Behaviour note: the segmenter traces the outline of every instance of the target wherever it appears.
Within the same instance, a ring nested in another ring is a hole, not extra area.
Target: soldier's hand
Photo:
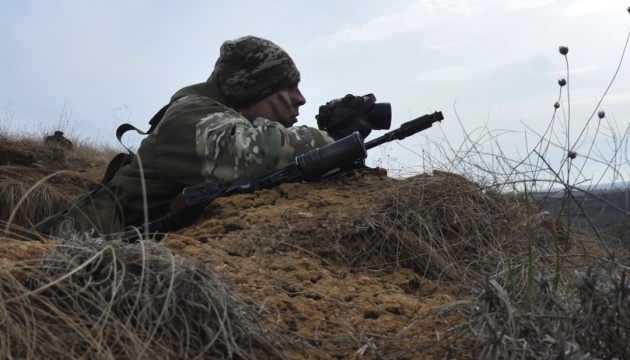
[[[338,140],[351,134],[357,130],[363,138],[366,138],[373,129],[365,114],[375,103],[375,99],[374,95],[370,94],[363,96],[356,96],[349,94],[342,98],[332,100],[319,107],[319,113],[316,117],[319,129],[327,131],[332,138]]]

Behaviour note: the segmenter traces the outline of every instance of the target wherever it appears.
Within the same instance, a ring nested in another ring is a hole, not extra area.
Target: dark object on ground
[[[68,150],[73,150],[73,145],[70,140],[63,136],[65,134],[61,131],[55,131],[53,135],[50,135],[45,138],[44,143],[46,145],[63,149]]]

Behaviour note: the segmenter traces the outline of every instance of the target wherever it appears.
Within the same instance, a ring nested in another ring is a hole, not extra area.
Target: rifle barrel
[[[441,112],[437,111],[432,114],[427,114],[402,124],[400,127],[377,138],[365,143],[366,150],[373,148],[387,142],[395,140],[401,140],[409,136],[430,128],[434,122],[442,121],[444,118]]]

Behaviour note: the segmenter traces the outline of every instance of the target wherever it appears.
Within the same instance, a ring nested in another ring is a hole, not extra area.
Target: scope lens
[[[390,103],[377,103],[369,110],[364,114],[367,115],[370,124],[374,130],[388,130],[391,126],[391,107]]]

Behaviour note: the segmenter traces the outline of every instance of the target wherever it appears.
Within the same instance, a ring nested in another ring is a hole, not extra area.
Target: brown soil
[[[448,353],[439,342],[459,319],[451,313],[442,316],[446,309],[468,299],[469,288],[463,283],[442,283],[422,277],[412,270],[391,264],[372,268],[343,265],[338,257],[351,258],[352,254],[311,250],[313,242],[334,244],[340,233],[351,231],[339,227],[358,223],[357,214],[370,214],[379,203],[377,198],[397,182],[385,176],[368,174],[326,184],[285,184],[275,189],[217,199],[193,225],[167,238],[167,245],[174,253],[210,261],[219,272],[227,276],[233,289],[249,296],[266,316],[270,327],[289,336],[299,349],[291,349],[291,358],[306,358],[310,353],[335,358],[353,358],[358,352],[390,358],[441,358]]]
[[[180,256],[209,262],[234,291],[241,293],[255,305],[268,328],[286,336],[285,353],[288,358],[391,358],[410,359],[465,358],[467,353],[453,350],[467,339],[454,339],[453,328],[463,320],[457,309],[472,303],[471,283],[446,275],[432,275],[403,260],[405,253],[379,257],[391,249],[365,249],[382,243],[358,241],[368,235],[377,238],[390,236],[378,230],[375,215],[386,206],[392,207],[391,196],[402,186],[414,186],[413,191],[422,192],[429,184],[418,180],[450,184],[455,189],[476,189],[476,185],[462,178],[443,173],[402,180],[391,179],[382,171],[368,171],[322,183],[306,184],[284,184],[274,189],[216,199],[189,227],[168,235],[162,242],[174,253]],[[98,182],[108,162],[84,161],[65,153],[61,158],[5,144],[0,144],[0,179],[17,179],[21,182],[32,184],[58,170],[73,169],[50,177],[46,183],[65,198],[66,203]],[[7,239],[0,242],[1,264],[8,269],[15,262],[35,260],[54,246],[54,241],[28,242]],[[479,221],[474,219],[458,222],[455,228],[453,220],[446,219],[443,236],[455,231],[471,233]],[[507,228],[517,228],[519,224],[510,224],[502,220]],[[431,274],[447,273],[445,268]],[[435,213],[449,219],[452,215]],[[501,208],[495,216],[504,215]]]

